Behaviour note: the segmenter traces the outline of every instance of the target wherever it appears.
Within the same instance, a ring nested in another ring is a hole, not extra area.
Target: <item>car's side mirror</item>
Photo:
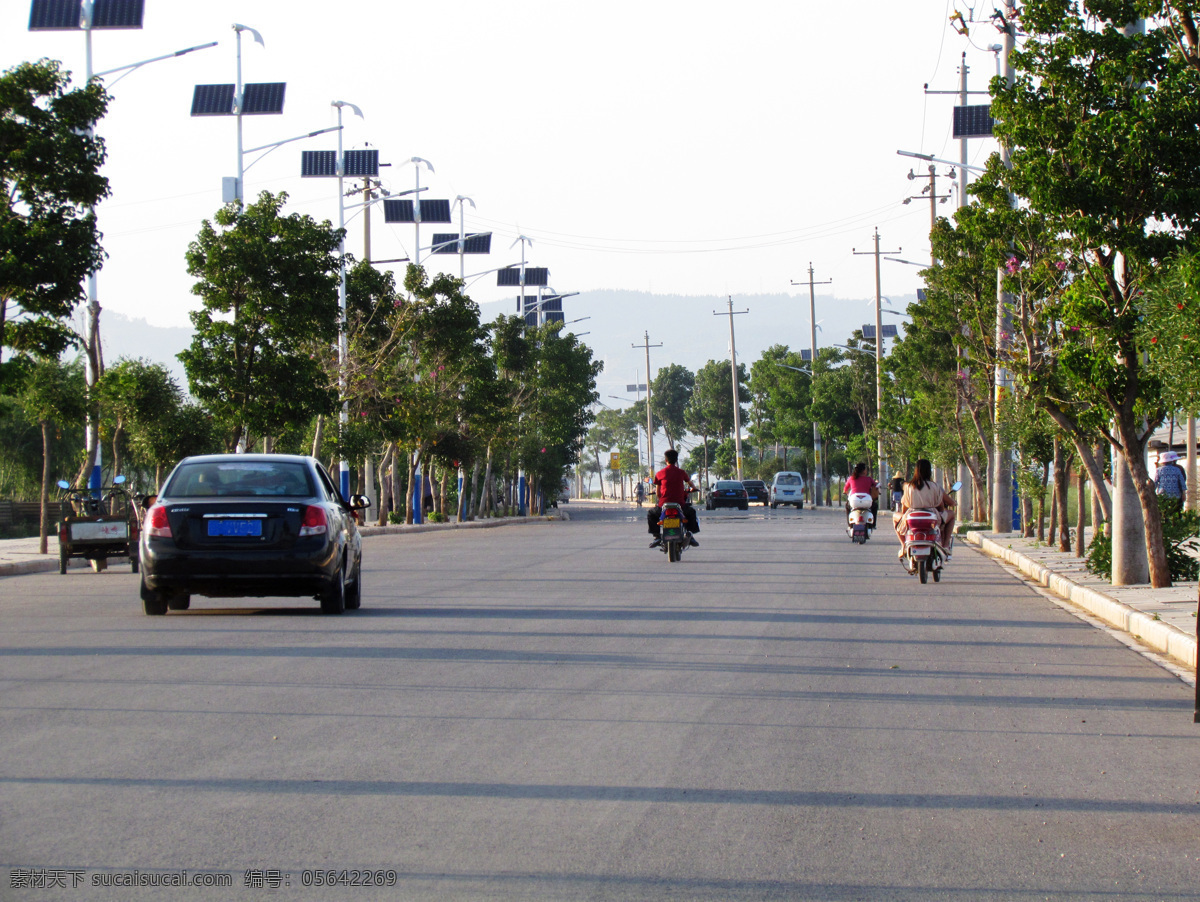
[[[353,510],[368,510],[371,506],[371,502],[369,498],[364,495],[352,495],[350,501],[350,508]]]
[[[143,510],[147,510],[157,502],[158,494],[150,494],[145,496],[144,496],[141,502],[141,506]]]

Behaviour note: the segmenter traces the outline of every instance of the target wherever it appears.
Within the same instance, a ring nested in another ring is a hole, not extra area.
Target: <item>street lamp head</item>
[[[429,161],[419,157],[415,156],[409,160],[419,168],[420,164],[424,164],[430,172],[435,172],[433,165]]]

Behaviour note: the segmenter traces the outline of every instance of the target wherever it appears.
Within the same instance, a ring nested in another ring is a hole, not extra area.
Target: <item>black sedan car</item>
[[[743,511],[748,509],[748,494],[741,481],[720,480],[710,487],[705,499],[705,510],[711,510],[721,507],[736,507]]]
[[[741,483],[746,490],[749,501],[759,502],[766,506],[769,504],[769,491],[765,482],[761,480],[742,480]]]
[[[168,610],[187,610],[192,594],[214,597],[309,596],[319,599],[322,611],[335,615],[361,606],[361,541],[354,512],[370,505],[361,495],[346,503],[326,470],[313,458],[288,455],[227,454],[190,457],[177,464],[157,498],[145,513],[140,545],[142,610],[149,615],[163,615]]]

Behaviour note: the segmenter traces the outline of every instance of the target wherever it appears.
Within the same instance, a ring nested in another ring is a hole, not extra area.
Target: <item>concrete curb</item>
[[[1015,567],[1032,580],[1060,597],[1085,610],[1111,626],[1131,635],[1154,650],[1170,657],[1195,670],[1197,661],[1197,642],[1196,637],[1125,604],[1099,591],[1076,583],[1010,548],[1006,548],[980,531],[970,531],[966,535],[967,542],[976,546],[987,555],[1003,560]]]

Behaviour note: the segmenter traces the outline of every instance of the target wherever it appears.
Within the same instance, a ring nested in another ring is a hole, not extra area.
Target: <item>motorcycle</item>
[[[662,505],[659,521],[662,551],[667,554],[669,562],[679,562],[684,551],[691,544],[692,536],[687,527],[686,520],[682,505],[674,502],[667,502]]]
[[[902,548],[901,561],[909,573],[918,576],[922,584],[926,583],[931,573],[935,582],[940,582],[942,570],[953,547],[954,535],[950,536],[950,545],[944,548],[941,543],[942,517],[937,510],[913,508],[904,513],[905,531]],[[961,483],[955,483],[949,491],[956,492],[961,488]]]
[[[851,493],[848,497],[849,510],[847,518],[847,533],[853,542],[864,545],[875,525],[872,511],[873,499],[870,493]]]

